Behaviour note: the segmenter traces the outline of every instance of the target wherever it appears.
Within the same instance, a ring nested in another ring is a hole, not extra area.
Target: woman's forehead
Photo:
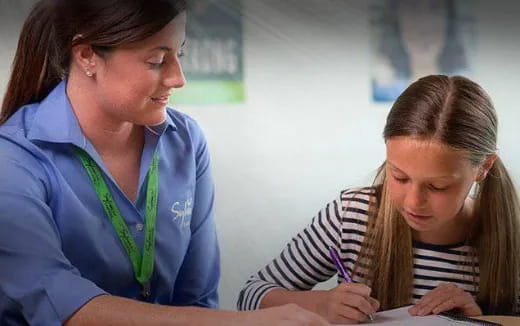
[[[143,40],[128,44],[122,45],[121,48],[134,50],[149,51],[160,49],[166,49],[177,50],[181,48],[184,43],[186,35],[186,13],[182,13],[178,15],[160,30],[154,34]]]

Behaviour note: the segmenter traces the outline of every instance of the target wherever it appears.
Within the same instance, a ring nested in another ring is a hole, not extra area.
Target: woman
[[[218,306],[219,254],[213,215],[214,193],[206,141],[196,122],[184,114],[165,107],[172,92],[186,83],[179,62],[185,37],[186,5],[183,0],[44,0],[37,3],[24,25],[0,117],[0,163],[3,168],[0,179],[0,324],[5,325],[201,325],[268,324],[279,323],[289,325],[325,325],[325,320],[293,305],[259,314],[249,314],[209,310]]]
[[[379,309],[388,309],[413,304],[409,311],[413,315],[435,314],[456,308],[466,315],[518,313],[520,263],[519,250],[520,211],[518,196],[510,178],[497,153],[497,118],[491,100],[480,86],[465,77],[432,76],[415,81],[395,102],[388,116],[384,132],[386,159],[372,187],[344,190],[314,218],[309,226],[292,240],[278,257],[248,280],[239,297],[238,305],[241,310],[271,307],[288,303],[294,303],[318,313],[332,322],[351,323],[362,321]],[[329,246],[337,249],[344,264],[356,283],[342,283],[329,291],[308,291],[316,284],[332,277],[337,271],[328,254]]]

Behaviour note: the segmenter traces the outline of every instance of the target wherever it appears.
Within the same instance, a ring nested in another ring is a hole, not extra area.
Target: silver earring
[[[88,77],[92,77],[93,73],[89,70],[85,70],[87,71],[85,72]]]

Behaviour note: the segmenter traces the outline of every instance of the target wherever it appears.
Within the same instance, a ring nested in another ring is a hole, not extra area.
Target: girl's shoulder
[[[380,190],[378,186],[369,186],[367,187],[349,188],[341,191],[339,198],[341,202],[342,206],[348,207],[353,205],[351,204],[359,203],[364,204],[367,206],[377,205],[377,203],[379,196]]]
[[[379,188],[376,186],[369,186],[371,187],[351,188],[341,191],[339,198],[342,214],[342,223],[352,223],[366,225],[369,217],[374,215],[376,211],[379,194]]]

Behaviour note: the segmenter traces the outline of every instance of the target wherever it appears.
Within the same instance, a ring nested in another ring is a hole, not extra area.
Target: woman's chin
[[[138,122],[137,124],[147,126],[154,126],[161,125],[166,119],[166,107],[165,109],[160,111],[160,112],[156,111],[151,114],[150,114],[143,119]]]

